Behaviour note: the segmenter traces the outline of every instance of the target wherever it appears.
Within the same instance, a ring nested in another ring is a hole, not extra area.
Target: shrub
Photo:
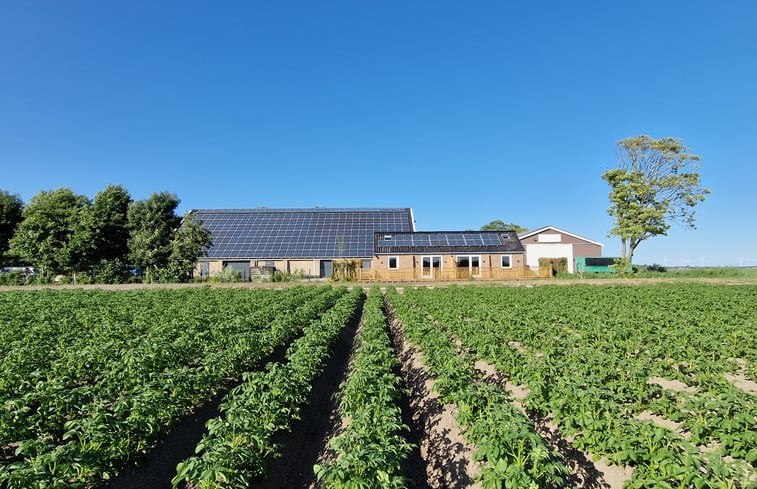
[[[539,258],[539,268],[544,267],[551,268],[552,272],[552,277],[560,273],[568,273],[568,260],[565,256],[560,258]]]

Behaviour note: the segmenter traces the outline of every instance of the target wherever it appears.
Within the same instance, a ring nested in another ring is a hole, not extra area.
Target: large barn
[[[266,208],[250,209],[195,209],[194,214],[213,235],[213,244],[206,256],[199,261],[197,272],[203,277],[220,274],[227,267],[238,270],[244,280],[249,280],[251,271],[259,269],[274,269],[287,273],[301,273],[308,277],[331,277],[335,260],[359,260],[367,266],[374,255],[374,236],[376,232],[414,232],[412,208],[354,208],[348,209],[326,208],[282,209]]]

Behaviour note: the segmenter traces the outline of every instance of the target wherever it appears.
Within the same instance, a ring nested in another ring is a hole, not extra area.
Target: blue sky
[[[413,207],[418,230],[476,229],[496,218],[531,228],[551,224],[604,243],[606,256],[619,254],[619,240],[606,236],[613,223],[606,213],[608,188],[599,175],[616,164],[616,140],[641,134],[679,137],[701,158],[702,183],[713,192],[697,210],[697,231],[674,225],[669,234],[639,245],[635,262],[674,265],[757,265],[757,164],[757,3],[750,1],[533,1],[323,2],[68,1],[0,2],[0,188],[20,195],[26,203],[39,191],[65,186],[90,197],[110,183],[124,185],[136,200],[162,190],[178,193],[182,209],[224,207]]]

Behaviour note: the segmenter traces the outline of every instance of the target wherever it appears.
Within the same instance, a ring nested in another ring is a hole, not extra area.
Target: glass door
[[[427,279],[435,279],[440,277],[441,265],[442,261],[440,256],[422,256],[421,260],[422,266],[422,278]]]

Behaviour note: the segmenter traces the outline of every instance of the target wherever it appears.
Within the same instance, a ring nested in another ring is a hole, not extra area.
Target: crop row
[[[276,455],[280,447],[271,439],[276,432],[290,429],[293,420],[298,419],[301,407],[308,397],[313,381],[322,371],[341,330],[355,313],[363,291],[357,288],[342,298],[318,320],[305,327],[302,335],[291,344],[286,353],[286,363],[269,363],[264,371],[245,373],[243,383],[231,390],[224,399],[220,408],[223,415],[208,421],[206,433],[196,448],[197,455],[178,464],[173,484],[177,488],[184,480],[201,489],[222,488],[248,488],[250,480],[265,473],[266,459]]]
[[[633,477],[625,487],[747,487],[755,475],[753,467],[757,461],[757,405],[753,396],[736,388],[723,375],[745,361],[746,372],[753,372],[754,339],[748,332],[753,330],[755,287],[675,286],[644,287],[578,287],[523,290],[499,288],[428,290],[408,290],[407,299],[462,342],[464,346],[531,391],[523,405],[540,417],[551,416],[574,447],[605,457],[612,463],[634,467]],[[682,424],[676,431],[639,417],[645,411]],[[663,389],[654,379],[663,377],[685,383],[679,390]]]
[[[14,304],[17,316],[4,309],[2,333],[12,339],[0,366],[0,487],[15,488],[44,487],[88,487],[115,474],[119,469],[154,446],[180,419],[224,387],[231,379],[248,370],[334,303],[344,291],[328,288],[300,288],[245,295],[238,291],[151,291],[140,293],[79,292],[62,294],[25,292],[16,296],[1,295],[4,305]],[[29,337],[18,335],[24,321],[28,325]]]
[[[440,395],[442,402],[455,404],[458,409],[458,423],[464,430],[463,434],[477,449],[475,457],[483,462],[481,480],[483,488],[522,487],[549,487],[562,484],[569,472],[560,455],[548,447],[535,431],[531,421],[513,405],[510,398],[499,387],[483,381],[474,366],[476,360],[465,352],[458,352],[453,341],[446,332],[405,297],[390,289],[387,294],[388,300],[397,316],[408,339],[420,348],[424,362],[434,378],[434,387]]]
[[[402,394],[402,378],[398,375],[399,361],[393,349],[383,308],[383,296],[378,288],[372,288],[363,309],[357,349],[350,365],[348,378],[340,387],[341,392],[340,411],[341,417],[348,423],[342,432],[331,440],[330,445],[337,455],[336,461],[314,468],[318,479],[325,489],[359,488],[407,488],[408,481],[401,473],[401,465],[412,449],[402,432],[409,429],[402,421],[402,413],[398,404]]]

